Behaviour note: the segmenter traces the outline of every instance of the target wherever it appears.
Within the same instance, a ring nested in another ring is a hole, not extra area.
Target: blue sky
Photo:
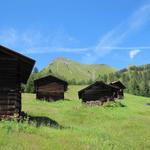
[[[117,0],[20,0],[1,0],[0,19],[1,17],[0,30],[0,44],[8,47],[35,59],[37,61],[36,66],[41,69],[57,57],[66,57],[87,64],[107,64],[120,69],[132,64],[140,65],[150,63],[150,1],[146,0],[123,0],[125,1]]]

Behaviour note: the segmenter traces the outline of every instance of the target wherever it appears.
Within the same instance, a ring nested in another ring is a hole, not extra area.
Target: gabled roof
[[[20,69],[20,73],[21,81],[22,83],[26,83],[30,75],[32,70],[35,63],[35,60],[32,59],[23,55],[8,48],[1,45],[0,46],[0,53],[1,53],[10,57],[10,58],[14,58],[18,60],[21,68]]]
[[[102,81],[96,81],[96,82],[83,89],[78,92],[79,98],[81,98],[83,93],[90,89],[94,89],[93,88],[101,85],[102,86],[105,88],[119,89],[117,87],[110,85],[106,84]]]
[[[44,82],[42,81],[46,81],[45,83],[46,85],[48,80],[49,81],[56,82],[57,81],[65,85],[67,85],[69,84],[65,81],[54,76],[50,75],[43,77],[38,79],[34,81],[35,86],[38,86],[38,84]]]
[[[2,52],[6,54],[16,58],[21,61],[31,64],[35,63],[35,60],[32,59],[26,56],[24,56],[24,55],[10,49],[4,46],[0,45],[0,52]]]
[[[110,82],[112,83],[108,84],[116,87],[120,89],[125,89],[126,88],[122,83],[121,81],[113,81],[115,82]]]

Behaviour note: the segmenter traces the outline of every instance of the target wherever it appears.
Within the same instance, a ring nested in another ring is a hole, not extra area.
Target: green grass
[[[121,107],[118,105],[112,105],[115,107],[104,107],[94,106],[92,107],[84,105],[81,102],[77,97],[77,91],[83,87],[81,86],[70,86],[69,90],[66,94],[66,100],[63,100],[51,103],[39,101],[35,101],[35,95],[31,94],[23,94],[23,111],[27,112],[30,116],[35,117],[43,116],[44,117],[48,117],[51,121],[53,120],[52,126],[47,126],[43,125],[38,127],[37,128],[35,123],[29,125],[27,121],[23,123],[18,123],[15,121],[6,121],[0,122],[0,150],[67,150],[150,150],[150,107],[145,105],[146,103],[150,103],[150,99],[148,98],[135,96],[127,94],[125,95],[125,99],[121,102],[127,107]],[[55,123],[58,126],[54,126]]]

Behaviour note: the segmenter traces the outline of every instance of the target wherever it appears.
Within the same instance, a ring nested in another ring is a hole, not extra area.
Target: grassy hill
[[[69,82],[76,83],[84,82],[87,83],[89,81],[97,79],[99,75],[102,75],[110,73],[116,71],[116,69],[110,66],[102,64],[91,65],[83,64],[80,63],[72,60],[70,60],[66,58],[57,58],[50,64],[41,71],[38,75],[39,77],[44,76],[50,74],[52,74],[63,79],[64,79]]]
[[[29,114],[36,122],[28,125],[28,121],[23,123],[11,122],[5,122],[7,121],[0,122],[0,150],[66,150],[150,150],[150,144],[150,106],[147,106],[146,103],[150,103],[150,99],[148,98],[130,95],[131,94],[125,94],[125,99],[121,102],[127,107],[104,107],[94,106],[92,107],[83,105],[77,97],[77,91],[84,86],[69,86],[69,91],[65,94],[66,100],[59,101],[51,103],[39,101],[35,100],[35,94],[23,94],[23,110]],[[44,125],[50,122],[49,126]]]

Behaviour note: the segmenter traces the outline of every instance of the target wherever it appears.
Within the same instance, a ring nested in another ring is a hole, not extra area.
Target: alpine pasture
[[[33,149],[40,150],[68,150],[66,149],[75,150],[150,150],[150,107],[145,104],[150,103],[150,99],[148,98],[130,95],[131,94],[125,94],[125,99],[120,102],[106,104],[103,106],[89,106],[82,104],[77,95],[77,91],[83,88],[85,86],[69,86],[69,90],[65,95],[65,100],[61,100],[56,102],[48,103],[50,102],[37,101],[34,94],[22,94],[22,110],[30,116],[30,121],[27,116],[27,119],[21,122],[13,121],[0,121],[0,150],[26,150],[24,149],[33,150]]]

